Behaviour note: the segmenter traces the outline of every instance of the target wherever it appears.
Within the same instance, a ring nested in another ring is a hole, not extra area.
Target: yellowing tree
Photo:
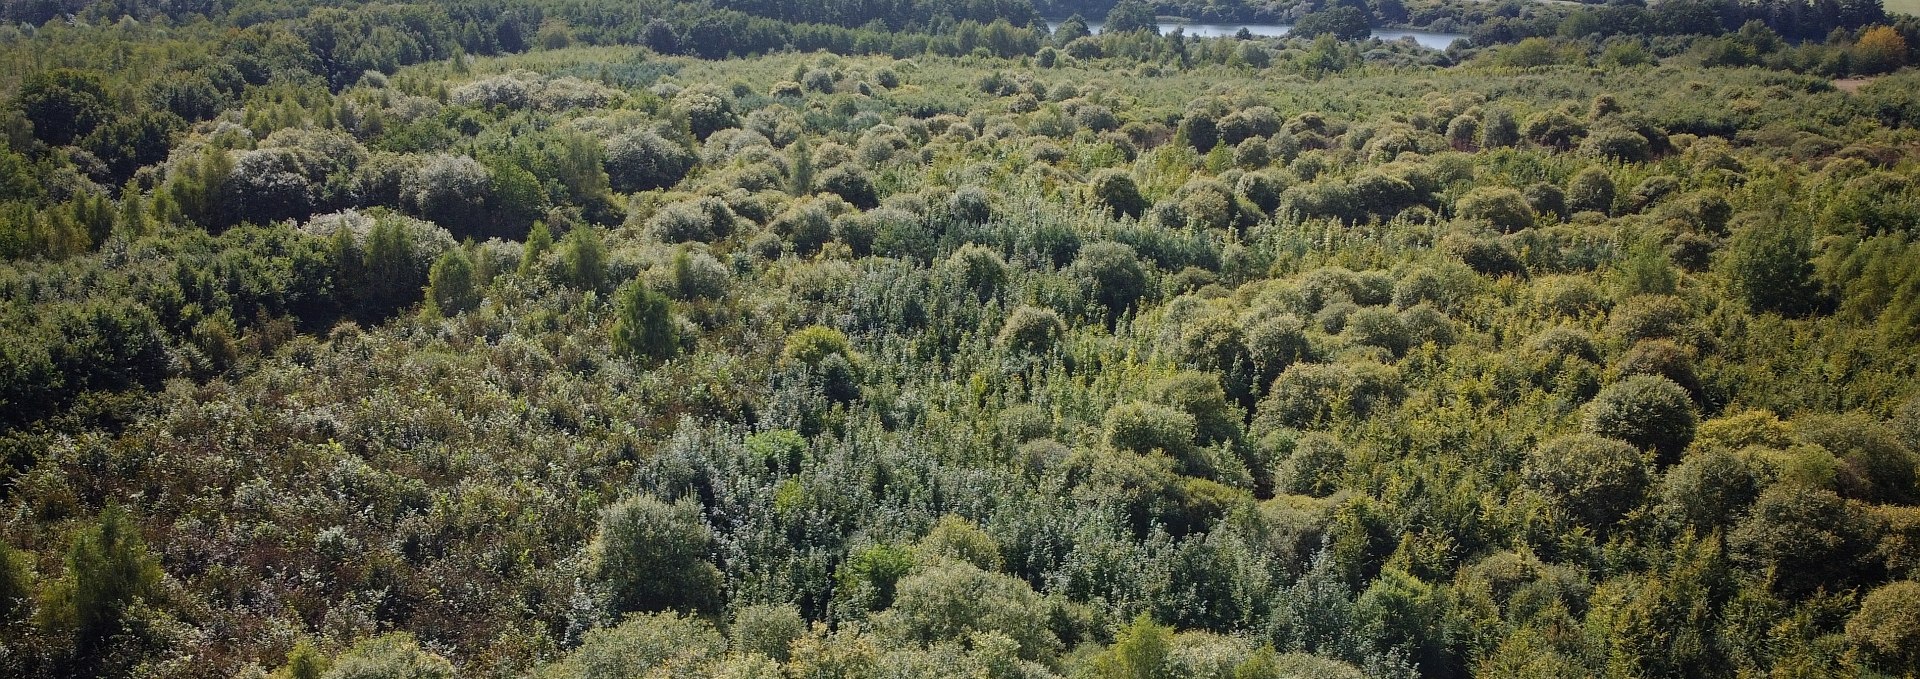
[[[1908,47],[1904,39],[1896,30],[1889,26],[1875,26],[1864,30],[1853,49],[1853,62],[1856,73],[1867,74],[1883,73],[1897,69],[1905,64]]]

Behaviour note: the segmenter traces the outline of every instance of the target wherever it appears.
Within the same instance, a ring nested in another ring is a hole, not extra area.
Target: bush
[[[422,649],[410,633],[396,632],[381,635],[360,641],[334,661],[333,666],[323,675],[323,679],[451,679],[455,675],[453,666],[444,658]]]
[[[1904,444],[1892,430],[1865,414],[1852,413],[1841,415],[1810,415],[1795,420],[1793,427],[1803,441],[1817,445],[1838,457],[1841,464],[1840,491],[1845,496],[1876,503],[1912,505],[1920,502],[1919,455]]]
[[[1735,294],[1755,312],[1771,312],[1789,316],[1803,316],[1818,310],[1823,304],[1815,274],[1812,248],[1807,235],[1791,225],[1772,219],[1759,219],[1751,222],[1736,230],[1727,246],[1722,268]]]
[[[1066,333],[1066,326],[1057,313],[1050,309],[1022,306],[1015,309],[1008,317],[998,335],[998,343],[1013,350],[1037,354],[1050,351]]]
[[[111,637],[123,633],[123,624],[142,604],[157,603],[163,573],[157,559],[151,555],[132,518],[119,506],[110,506],[101,512],[96,522],[79,530],[67,554],[67,575],[48,597],[49,614],[74,630],[77,650],[90,653]]]
[[[667,188],[679,183],[698,162],[698,157],[692,150],[668,140],[651,130],[642,129],[615,138],[606,143],[604,166],[613,190],[625,193]]]
[[[1737,560],[1755,569],[1772,573],[1776,588],[1794,595],[1806,594],[1823,587],[1830,591],[1842,589],[1861,574],[1855,561],[1867,547],[1863,524],[1840,497],[1828,490],[1804,487],[1798,484],[1775,484],[1761,493],[1752,511],[1728,537],[1728,546]]]
[[[817,368],[828,356],[835,355],[850,357],[853,352],[848,338],[843,332],[823,326],[816,325],[802,329],[791,334],[785,342],[783,354],[786,360]]]
[[[1195,371],[1182,371],[1152,384],[1150,390],[1153,402],[1177,409],[1192,417],[1194,429],[1193,443],[1201,446],[1236,442],[1240,439],[1242,416],[1231,407],[1219,378],[1212,373]]]
[[[1003,563],[998,544],[977,526],[963,518],[953,515],[946,515],[941,518],[928,533],[916,544],[916,553],[955,559],[971,564],[984,571],[993,572],[1002,568]]]
[[[1574,212],[1598,212],[1603,214],[1610,213],[1616,197],[1616,190],[1614,182],[1605,168],[1597,166],[1590,166],[1575,174],[1569,182],[1566,192],[1566,200],[1568,209]]]
[[[735,613],[727,631],[730,650],[740,653],[758,653],[779,662],[788,662],[792,643],[807,632],[806,622],[797,608],[790,604],[762,604],[742,608]]]
[[[1325,497],[1336,491],[1347,464],[1345,446],[1336,438],[1326,433],[1310,432],[1299,437],[1291,453],[1277,463],[1272,470],[1272,481],[1274,492],[1279,493]]]
[[[1106,309],[1110,324],[1117,321],[1119,316],[1132,309],[1136,302],[1147,292],[1146,273],[1135,254],[1134,249],[1126,244],[1110,241],[1103,241],[1082,247],[1072,269],[1091,298]]]
[[[1619,361],[1617,369],[1621,375],[1657,375],[1667,378],[1693,394],[1699,394],[1701,387],[1694,368],[1692,356],[1684,349],[1668,340],[1652,339],[1635,343]]]
[[[1728,530],[1741,519],[1758,496],[1763,480],[1760,472],[1741,455],[1718,446],[1689,454],[1687,458],[1667,472],[1660,489],[1661,512],[1682,526],[1691,528],[1699,535]]]
[[[587,632],[579,645],[559,660],[534,675],[540,679],[620,679],[628,677],[676,677],[695,676],[727,650],[726,640],[705,620],[670,613],[630,615],[616,625]],[[758,640],[748,631],[747,638]],[[743,636],[736,630],[736,638]]]
[[[633,495],[616,502],[601,513],[598,532],[587,550],[589,576],[605,587],[607,608],[614,613],[668,611],[715,612],[721,609],[721,573],[706,559],[713,539],[697,503],[689,499],[670,504],[650,495]]]
[[[653,215],[647,222],[647,229],[665,243],[676,243],[692,241],[712,242],[732,234],[736,216],[723,199],[709,196],[690,201],[682,201],[669,204]]]
[[[1026,583],[1010,576],[988,572],[962,561],[943,559],[899,580],[893,607],[874,622],[882,634],[921,644],[967,640],[973,634],[987,632],[1001,634],[1019,644],[1018,656],[1030,660],[1042,659],[1057,651],[1058,640],[1048,628],[1047,607]]]
[[[1486,221],[1502,231],[1510,233],[1533,226],[1534,218],[1533,209],[1519,191],[1502,187],[1482,187],[1470,191],[1457,201],[1456,210],[1461,218]]]
[[[657,361],[669,358],[678,353],[680,340],[672,315],[672,302],[664,296],[654,291],[643,281],[636,279],[621,288],[615,295],[615,316],[612,332],[612,344],[616,354],[646,361]]]
[[[1550,440],[1531,451],[1522,467],[1521,475],[1527,485],[1559,505],[1581,524],[1602,531],[1617,522],[1644,501],[1651,482],[1651,474],[1642,452],[1620,441],[1589,434],[1578,434]]]
[[[1095,173],[1089,182],[1088,189],[1089,200],[1108,211],[1110,215],[1116,218],[1127,217],[1138,219],[1145,213],[1148,204],[1131,175],[1121,170],[1105,169]]]
[[[962,222],[974,224],[985,224],[992,216],[992,208],[991,201],[985,190],[977,186],[963,186],[956,190],[949,200],[947,206],[949,214]]]
[[[1647,339],[1669,339],[1684,338],[1690,334],[1691,310],[1678,298],[1660,295],[1639,295],[1630,298],[1613,310],[1608,321],[1607,330],[1627,341],[1636,343]]]
[[[454,248],[441,255],[430,270],[427,294],[428,312],[437,316],[450,317],[477,307],[482,296],[476,284],[474,266],[463,248]]]
[[[1275,380],[1266,398],[1261,401],[1256,416],[1256,431],[1270,431],[1279,427],[1306,428],[1330,421],[1341,415],[1363,418],[1381,410],[1396,406],[1406,393],[1398,372],[1390,366],[1368,363],[1341,364],[1296,364],[1289,367]]]
[[[1586,138],[1580,149],[1582,154],[1610,161],[1633,163],[1646,162],[1651,156],[1651,147],[1646,137],[1632,130],[1623,127],[1607,126],[1596,130]]]
[[[820,189],[835,194],[853,206],[862,210],[871,209],[878,206],[880,198],[872,181],[865,172],[848,165],[839,165],[823,173],[818,180]]]
[[[959,288],[971,292],[976,300],[982,303],[997,296],[1008,281],[1009,271],[1006,261],[996,251],[973,243],[968,243],[955,250],[942,264],[943,274]]]
[[[1115,406],[1107,411],[1104,420],[1104,440],[1111,448],[1142,454],[1161,452],[1177,459],[1184,456],[1193,445],[1197,428],[1194,416],[1170,407],[1138,401],[1132,401]]]
[[[1868,593],[1862,600],[1859,608],[1846,623],[1845,632],[1848,640],[1865,654],[1870,662],[1886,672],[1895,673],[1920,667],[1920,582],[1908,580],[1884,585]]]
[[[1385,307],[1369,307],[1356,310],[1346,322],[1343,335],[1354,344],[1384,348],[1397,357],[1403,355],[1411,344],[1410,332],[1401,319],[1400,315]]]
[[[1585,407],[1584,428],[1589,433],[1623,441],[1641,449],[1655,451],[1663,463],[1674,461],[1692,440],[1696,425],[1693,405],[1685,389],[1665,377],[1635,374],[1605,388]]]

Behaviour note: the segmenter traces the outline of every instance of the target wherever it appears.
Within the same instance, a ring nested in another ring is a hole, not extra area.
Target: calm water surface
[[[1186,34],[1204,37],[1223,37],[1235,35],[1243,27],[1256,36],[1283,36],[1290,32],[1292,26],[1280,24],[1226,24],[1163,22],[1158,25],[1162,35],[1178,28],[1184,28]],[[1465,39],[1467,35],[1455,33],[1444,33],[1414,29],[1382,29],[1372,30],[1372,37],[1384,40],[1396,40],[1410,36],[1421,46],[1437,50],[1445,50],[1455,39]],[[1104,22],[1099,20],[1088,20],[1088,28],[1098,34]],[[1049,30],[1057,30],[1061,20],[1048,20]]]

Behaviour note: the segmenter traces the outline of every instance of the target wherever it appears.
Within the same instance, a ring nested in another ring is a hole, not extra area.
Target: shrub
[[[948,211],[954,218],[963,222],[975,224],[985,224],[992,216],[992,208],[991,201],[985,190],[977,186],[963,186],[955,191],[948,201]]]
[[[1344,335],[1348,340],[1356,344],[1384,348],[1396,357],[1405,354],[1411,343],[1410,333],[1400,315],[1385,307],[1367,307],[1355,311],[1345,324]]]
[[[862,210],[871,209],[878,206],[880,198],[872,181],[865,172],[848,165],[839,165],[823,173],[819,179],[819,186],[822,190],[835,194],[850,204]]]
[[[669,204],[653,215],[647,222],[647,229],[664,242],[675,243],[692,241],[713,242],[732,233],[736,217],[724,200],[710,196],[691,201],[682,201]]]
[[[1891,504],[1914,504],[1920,501],[1920,485],[1916,470],[1920,467],[1920,456],[1904,444],[1892,430],[1865,414],[1852,413],[1841,415],[1811,415],[1796,419],[1793,427],[1803,441],[1817,445],[1839,458],[1841,466],[1840,490],[1843,495],[1871,502]]]
[[[479,303],[481,295],[476,283],[473,263],[463,248],[453,248],[442,254],[430,270],[427,295],[428,313],[440,316],[453,316],[475,308]]]
[[[1685,389],[1665,377],[1635,374],[1605,388],[1585,407],[1584,428],[1589,433],[1623,441],[1641,449],[1655,451],[1663,462],[1675,461],[1693,438],[1696,422],[1693,406]]]
[[[793,332],[786,340],[783,354],[786,360],[814,367],[819,366],[823,360],[832,355],[849,356],[853,354],[848,337],[842,332],[832,328],[815,325]]]
[[[707,669],[707,664],[719,658],[727,648],[726,640],[707,622],[698,618],[669,613],[630,615],[617,625],[588,631],[579,645],[555,663],[544,668],[534,676],[543,679],[614,679],[644,676],[670,677],[693,676]]]
[[[1192,447],[1196,432],[1196,422],[1194,416],[1170,407],[1138,401],[1131,401],[1110,408],[1104,417],[1104,440],[1111,448],[1142,454],[1161,452],[1180,459]]]
[[[1694,369],[1692,356],[1684,349],[1668,340],[1652,339],[1635,343],[1619,361],[1617,369],[1621,375],[1657,375],[1667,378],[1693,394],[1700,393],[1700,385]]]
[[[1865,654],[1874,665],[1889,673],[1907,671],[1920,666],[1920,582],[1908,580],[1886,584],[1871,591],[1862,600],[1859,608],[1846,623],[1845,632],[1848,640]]]
[[[679,183],[698,162],[698,157],[692,150],[664,138],[651,130],[642,129],[615,138],[606,143],[604,165],[612,189],[623,193],[667,188]]]
[[[615,318],[612,330],[612,344],[616,354],[646,361],[657,361],[669,358],[678,352],[680,339],[672,317],[672,303],[663,295],[653,290],[643,281],[636,279],[621,288],[615,295]]]
[[[1007,263],[996,251],[977,244],[969,243],[955,250],[942,264],[943,273],[960,288],[971,292],[977,301],[984,302],[998,295],[1007,282],[1009,275]]]
[[[1651,157],[1651,147],[1646,137],[1630,129],[1614,126],[1606,126],[1592,132],[1581,145],[1582,154],[1610,161],[1634,163],[1644,162]]]
[[[444,658],[422,649],[411,634],[404,632],[395,632],[372,637],[359,642],[334,661],[332,668],[322,675],[324,679],[451,679],[455,675],[453,666]]]
[[[1089,200],[1108,211],[1114,218],[1127,217],[1139,219],[1147,209],[1148,204],[1131,175],[1121,170],[1106,169],[1095,172],[1088,185]]]
[[[965,640],[978,633],[998,633],[1019,644],[1018,656],[1034,661],[1056,652],[1059,642],[1048,627],[1047,608],[1026,583],[1014,577],[987,572],[960,560],[941,560],[899,580],[893,607],[874,623],[882,633],[918,644]]]
[[[1502,187],[1481,187],[1468,192],[1457,201],[1456,210],[1462,218],[1489,222],[1505,233],[1532,227],[1534,221],[1533,209],[1519,191]]]
[[[1066,326],[1057,313],[1050,309],[1022,306],[1015,309],[1008,317],[998,335],[999,344],[1017,351],[1039,354],[1050,351],[1066,333]]]
[[[667,611],[714,612],[720,610],[721,574],[706,558],[713,539],[697,503],[689,499],[670,504],[650,495],[633,495],[618,501],[602,512],[597,534],[587,549],[589,575],[605,587],[607,608],[614,613]]]
[[[916,545],[916,553],[955,559],[971,564],[984,571],[998,571],[1003,565],[998,544],[976,525],[958,516],[946,514],[933,527]]]
[[[155,603],[163,575],[158,560],[150,554],[137,525],[125,511],[117,506],[110,506],[101,512],[96,522],[79,530],[66,556],[67,575],[48,597],[49,614],[74,629],[77,649],[87,653],[122,631],[122,625],[142,603]]]
[[[1192,417],[1194,429],[1192,443],[1203,446],[1239,441],[1242,416],[1231,407],[1218,377],[1211,373],[1195,371],[1182,371],[1151,384],[1150,390],[1153,402],[1177,409]]]
[[[1104,307],[1108,313],[1110,323],[1116,321],[1120,315],[1131,309],[1147,290],[1146,273],[1135,254],[1134,249],[1126,244],[1110,241],[1103,241],[1082,247],[1072,267],[1075,274],[1092,299]]]
[[[1728,530],[1741,519],[1758,496],[1763,480],[1759,471],[1741,455],[1718,446],[1689,454],[1687,458],[1667,472],[1660,489],[1660,506],[1663,514],[1702,535],[1718,530]]]
[[[1574,212],[1598,212],[1603,214],[1610,213],[1616,197],[1616,190],[1614,182],[1605,168],[1597,166],[1590,166],[1575,174],[1569,182],[1566,192],[1566,200],[1568,209]]]
[[[1684,302],[1675,297],[1659,295],[1639,295],[1628,299],[1612,311],[1607,327],[1607,331],[1629,342],[1637,342],[1649,339],[1665,339],[1684,338],[1689,334],[1691,311]]]
[[[807,625],[798,608],[790,604],[762,604],[744,607],[736,611],[727,630],[730,650],[743,653],[758,653],[779,662],[788,662],[792,643],[807,632]]]
[[[1521,475],[1528,486],[1558,504],[1583,525],[1596,529],[1606,529],[1642,503],[1650,485],[1651,474],[1642,452],[1620,441],[1589,434],[1577,434],[1550,440],[1531,451],[1522,467]]]
[[[1839,496],[1830,491],[1793,484],[1775,484],[1761,493],[1751,512],[1728,537],[1728,547],[1737,560],[1756,569],[1773,573],[1775,587],[1798,596],[1825,586],[1829,591],[1843,588],[1858,575],[1856,560],[1867,547],[1860,520]]]
[[[1326,433],[1310,432],[1299,437],[1291,453],[1277,463],[1272,470],[1272,482],[1275,493],[1280,493],[1326,497],[1336,491],[1347,464],[1345,446],[1336,438]]]
[[[1397,405],[1406,393],[1398,372],[1390,366],[1368,363],[1345,363],[1341,364],[1295,364],[1286,369],[1275,381],[1266,398],[1261,401],[1256,416],[1256,431],[1269,431],[1280,427],[1305,428],[1328,421],[1341,414],[1364,418],[1378,411]]]

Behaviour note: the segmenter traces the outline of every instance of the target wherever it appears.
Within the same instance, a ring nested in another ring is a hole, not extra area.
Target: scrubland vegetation
[[[1868,5],[1214,4],[930,3],[515,3],[7,4],[0,50],[0,675],[27,677],[1712,677],[1913,677],[1920,669],[1920,81],[1920,23]],[[1215,39],[1035,23],[1041,15],[1108,12],[1151,26],[1153,14],[1301,21],[1310,37]],[[1440,25],[1472,36],[1445,51],[1339,36],[1332,13],[1375,25]]]

